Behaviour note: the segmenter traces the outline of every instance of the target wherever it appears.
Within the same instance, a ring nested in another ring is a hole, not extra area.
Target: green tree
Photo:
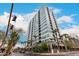
[[[2,40],[4,36],[5,33],[2,31],[0,31],[0,40]]]
[[[48,46],[47,43],[41,43],[41,49],[42,47],[43,51],[47,51],[48,50]]]
[[[48,51],[48,47],[47,43],[43,42],[39,44],[34,47],[33,50],[35,52],[47,52]]]
[[[13,43],[13,46],[15,46],[15,45],[19,39],[19,35],[18,32],[16,32],[15,30],[13,31],[12,32],[11,36],[10,36]]]
[[[9,40],[8,45],[6,49],[5,54],[9,55],[8,54],[11,52],[12,46],[13,48],[19,39],[19,35],[17,31],[15,30],[13,30],[10,36],[11,40]]]

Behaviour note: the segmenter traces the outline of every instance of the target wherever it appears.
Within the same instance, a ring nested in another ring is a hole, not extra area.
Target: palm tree
[[[5,33],[2,31],[0,31],[0,40],[2,40]]]
[[[10,51],[11,53],[12,47],[16,46],[15,45],[19,39],[19,35],[17,31],[15,30],[13,30],[10,36],[11,40],[9,40],[8,45],[5,51],[5,54],[9,55]]]

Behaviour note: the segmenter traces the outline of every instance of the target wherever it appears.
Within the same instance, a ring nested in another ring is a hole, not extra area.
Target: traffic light
[[[41,40],[38,42],[41,43]]]
[[[11,24],[10,29],[13,29],[14,25],[12,25]]]
[[[13,16],[13,17],[12,21],[16,21],[17,16]]]
[[[14,15],[12,21],[16,21],[17,16]],[[12,30],[14,26],[15,25],[10,24],[10,29]]]

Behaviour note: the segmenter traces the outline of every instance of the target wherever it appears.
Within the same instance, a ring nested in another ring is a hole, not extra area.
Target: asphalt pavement
[[[79,51],[71,51],[73,52],[68,52],[56,53],[53,54],[49,53],[30,53],[32,52],[28,53],[30,52],[23,53],[15,52],[17,53],[13,53],[9,56],[79,56]],[[4,55],[2,54],[4,53],[0,53],[0,56]]]

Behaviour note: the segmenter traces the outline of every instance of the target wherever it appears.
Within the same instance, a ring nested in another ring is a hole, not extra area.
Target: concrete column
[[[52,48],[51,51],[52,55],[54,52],[54,50]]]
[[[57,53],[61,53],[60,52],[57,48]]]
[[[54,50],[52,46],[52,43],[50,43],[50,47],[52,55],[54,52]]]

